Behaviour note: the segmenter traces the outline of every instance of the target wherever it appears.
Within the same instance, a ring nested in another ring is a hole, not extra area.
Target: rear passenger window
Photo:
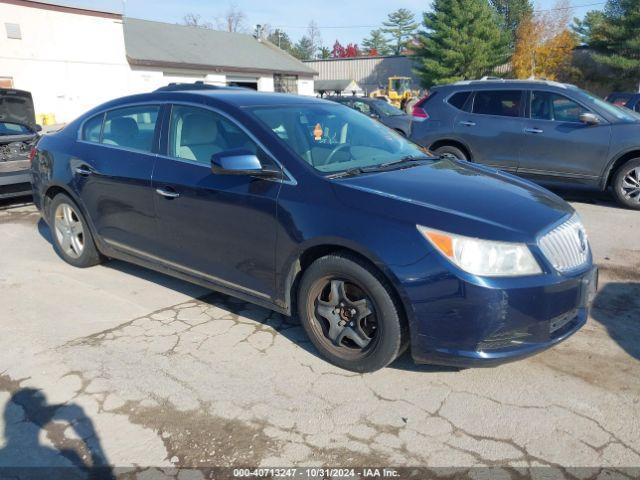
[[[448,99],[448,103],[458,109],[462,110],[469,97],[472,92],[458,92],[453,95]]]
[[[106,115],[102,137],[102,144],[119,146],[147,152],[151,152],[153,143],[155,128],[160,107],[158,106],[143,105],[141,106],[129,107],[110,111]]]
[[[518,90],[501,90],[497,91],[476,91],[473,108],[473,113],[501,116],[514,117],[520,116],[522,96],[522,92]]]
[[[175,105],[172,108],[169,135],[169,156],[177,158],[195,161],[206,165],[210,165],[212,155],[224,151],[242,149],[258,155],[258,147],[245,133],[230,121],[222,116],[210,110],[196,107]]]
[[[96,143],[100,142],[100,138],[104,114],[102,113],[91,118],[84,123],[82,136],[83,140]]]

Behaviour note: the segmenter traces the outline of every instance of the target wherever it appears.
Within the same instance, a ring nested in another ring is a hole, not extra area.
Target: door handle
[[[176,192],[171,189],[163,188],[156,188],[156,193],[166,198],[172,198],[170,199],[176,198],[180,196],[180,194]]]
[[[526,133],[532,133],[534,134],[543,133],[543,130],[538,128],[525,128],[524,131]]]
[[[465,126],[476,126],[476,123],[471,121],[460,121],[459,124]]]
[[[77,174],[85,177],[90,175],[94,172],[88,167],[89,166],[83,165],[74,168],[74,172]]]

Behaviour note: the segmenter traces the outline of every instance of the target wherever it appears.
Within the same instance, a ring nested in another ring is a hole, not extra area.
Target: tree
[[[490,0],[490,2],[502,19],[503,30],[511,36],[511,45],[514,46],[516,41],[518,27],[523,19],[529,15],[533,14],[533,8],[530,0]]]
[[[607,20],[604,11],[590,11],[585,14],[583,21],[577,18],[574,18],[574,23],[572,26],[573,31],[577,34],[580,42],[587,45],[593,42],[598,42],[605,41],[605,37],[601,34],[606,30],[602,24]]]
[[[331,51],[328,47],[324,47],[324,46],[320,48],[318,56],[322,59],[327,59],[331,57]]]
[[[235,3],[232,3],[224,15],[216,19],[218,29],[230,32],[245,32],[248,30],[246,24],[247,16]]]
[[[322,43],[320,31],[318,26],[316,22],[312,20],[309,24],[307,30],[307,36],[311,41],[313,48],[313,52],[312,56],[315,57],[318,52],[322,47]]]
[[[389,14],[387,21],[383,22],[384,27],[381,31],[388,34],[391,36],[393,45],[392,50],[395,55],[401,54],[405,48],[407,43],[414,35],[418,27],[418,23],[415,22],[415,18],[413,13],[406,9],[401,8]]]
[[[572,73],[572,66],[573,50],[577,44],[576,35],[569,30],[568,25],[571,11],[567,0],[559,0],[553,10],[531,14],[523,19],[518,30],[515,50],[512,60],[515,77],[520,78],[539,77],[554,80],[566,79]]]
[[[213,24],[209,22],[203,21],[201,15],[193,13],[187,13],[183,18],[183,24],[189,26],[213,29]]]
[[[589,12],[586,16],[584,22],[580,22],[578,28],[583,40],[594,52],[593,57],[596,62],[608,68],[614,76],[635,86],[640,82],[640,2],[636,0],[607,0],[603,14]]]
[[[313,43],[311,39],[305,35],[301,37],[299,41],[295,45],[291,53],[297,58],[301,60],[309,60],[313,59],[314,53],[314,48]]]
[[[373,56],[382,55],[388,55],[391,50],[389,44],[389,40],[385,36],[381,29],[371,30],[369,37],[365,38],[362,43],[365,52],[369,55]],[[371,53],[375,51],[375,55]]]
[[[289,53],[293,53],[293,45],[290,38],[287,33],[277,28],[267,35],[267,40],[271,43],[277,46],[283,50]]]
[[[416,40],[415,51],[417,65],[416,70],[424,87],[430,87],[436,84],[449,83],[465,79],[475,79],[492,72],[495,67],[507,62],[509,51],[508,47],[509,37],[501,30],[499,17],[486,0],[434,0],[432,11],[423,13],[424,31],[420,32]]]
[[[345,49],[344,57],[355,57],[360,56],[360,53],[359,48],[357,44],[349,43]]]
[[[340,42],[336,39],[331,52],[331,57],[334,58],[344,58],[345,56],[345,49]]]

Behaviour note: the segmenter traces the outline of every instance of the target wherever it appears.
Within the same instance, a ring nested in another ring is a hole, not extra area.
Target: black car
[[[36,124],[33,100],[30,92],[12,89],[0,89],[0,198],[25,195],[31,193],[30,175],[30,157],[32,149],[39,137],[40,126]]]
[[[605,100],[610,103],[614,104],[614,105],[628,108],[637,112],[640,112],[640,93],[620,93],[616,92],[618,93],[613,93],[607,96]]]
[[[358,111],[378,120],[386,126],[395,130],[405,136],[409,135],[411,123],[411,116],[381,99],[374,99],[365,97],[347,96],[334,96],[326,99],[343,104]]]
[[[546,186],[578,187],[605,190],[611,187],[618,202],[629,208],[640,209],[640,115],[630,110],[612,105],[574,86],[550,81],[512,80],[476,80],[434,87],[429,96],[414,105],[411,140],[440,154],[446,153],[457,158],[488,165],[525,177]]]

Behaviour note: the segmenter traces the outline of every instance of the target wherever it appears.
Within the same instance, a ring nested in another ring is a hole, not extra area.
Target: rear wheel
[[[614,177],[613,186],[614,194],[618,202],[624,206],[633,209],[640,210],[640,158],[636,158],[628,161],[618,169]]]
[[[385,281],[378,272],[356,258],[346,255],[330,255],[316,260],[304,273],[298,293],[298,311],[301,322],[313,344],[328,361],[342,368],[358,372],[371,372],[384,367],[393,361],[402,351],[404,346],[403,320]]]
[[[440,147],[439,147],[433,151],[436,155],[441,156],[449,156],[459,160],[468,160],[467,155],[460,149],[454,146],[445,145]]]
[[[66,194],[59,194],[54,197],[49,208],[50,214],[49,224],[51,229],[54,249],[67,263],[80,268],[89,267],[101,263],[101,256],[96,247],[86,221],[75,203]]]

